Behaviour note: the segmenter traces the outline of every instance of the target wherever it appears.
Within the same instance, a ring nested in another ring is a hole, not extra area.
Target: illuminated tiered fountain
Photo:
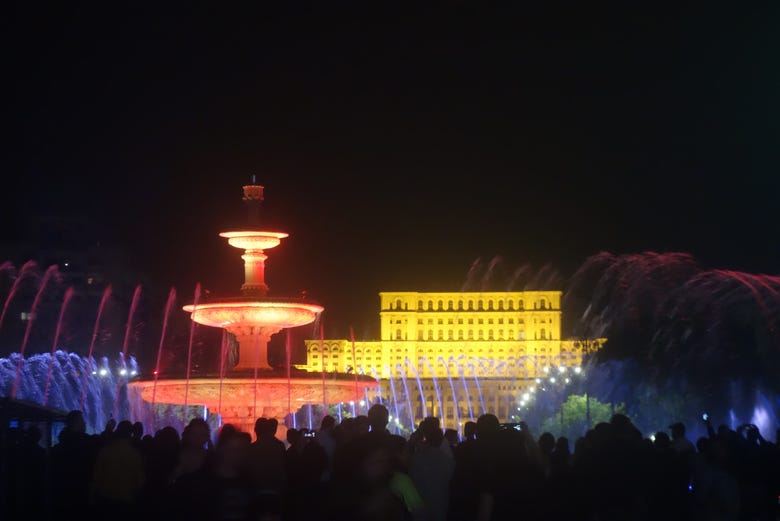
[[[139,381],[129,384],[139,390],[144,401],[151,403],[201,405],[221,415],[223,423],[230,423],[248,432],[252,432],[256,417],[272,417],[284,422],[284,418],[306,404],[340,403],[361,400],[367,389],[376,390],[379,384],[372,379],[350,377],[328,377],[327,382],[319,374],[286,369],[277,372],[268,362],[267,346],[271,336],[283,330],[312,323],[323,310],[322,306],[303,298],[269,297],[264,274],[267,255],[263,252],[278,245],[289,234],[251,229],[221,233],[231,246],[244,250],[245,281],[241,288],[241,296],[202,302],[184,306],[184,310],[191,313],[191,319],[200,324],[224,329],[236,337],[239,348],[237,365],[223,378],[161,379],[154,385],[154,381]],[[244,201],[249,206],[251,227],[256,226],[259,206],[263,199],[263,186],[252,184],[243,187]]]

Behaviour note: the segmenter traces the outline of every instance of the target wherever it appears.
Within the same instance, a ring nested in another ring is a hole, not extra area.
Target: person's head
[[[255,425],[255,432],[258,439],[267,439],[271,438],[275,436],[278,423],[276,419],[270,418],[257,418]]]
[[[551,454],[554,449],[555,445],[555,437],[549,432],[545,432],[539,436],[538,445],[543,454]]]
[[[569,454],[570,452],[569,442],[568,438],[562,436],[557,439],[555,446],[555,452],[561,454]]]
[[[247,433],[243,433],[237,430],[229,430],[226,434],[224,430],[220,434],[219,441],[217,445],[217,456],[221,464],[226,468],[234,470],[241,468],[245,459],[246,451],[251,442],[251,436]]]
[[[655,433],[655,438],[653,442],[653,445],[656,449],[663,450],[671,448],[671,441],[667,433],[662,431],[660,431]]]
[[[136,422],[132,424],[132,432],[133,438],[137,440],[141,440],[143,438],[143,434],[144,430],[143,423],[139,421],[136,421]]]
[[[180,442],[180,438],[176,429],[170,426],[166,426],[156,432],[154,436],[154,445],[159,448],[165,450],[178,448]]]
[[[127,420],[123,420],[118,423],[114,435],[115,439],[122,440],[128,440],[132,438],[133,432],[133,424]]]
[[[680,439],[685,437],[686,430],[684,424],[680,422],[676,422],[670,426],[670,430],[672,439],[675,440]]]
[[[183,442],[185,437],[185,432],[187,435],[187,444],[196,447],[204,447],[210,440],[210,428],[207,422],[201,418],[193,418],[185,428],[185,430],[182,435]]]
[[[476,429],[477,439],[482,439],[487,438],[496,433],[499,429],[500,423],[498,419],[494,414],[486,413],[479,417],[476,423]]]
[[[477,434],[477,423],[473,421],[467,421],[464,425],[463,435],[465,439],[475,439]]]
[[[457,430],[451,428],[447,428],[444,432],[444,437],[452,447],[456,446],[459,442],[459,438]]]
[[[320,427],[320,431],[329,431],[333,429],[336,425],[336,421],[334,417],[330,415],[325,415],[321,421]]]
[[[217,447],[223,444],[232,436],[233,436],[240,431],[233,425],[228,423],[222,426],[219,430],[217,441]]]
[[[69,432],[78,433],[86,433],[86,424],[82,412],[78,410],[74,410],[69,412],[66,416],[65,421],[65,427]]]
[[[423,420],[420,427],[420,432],[426,445],[434,447],[440,447],[443,440],[443,433],[441,429],[439,419],[434,417],[428,417]]]
[[[287,442],[291,445],[296,445],[301,441],[303,436],[303,432],[295,428],[288,428],[286,435]]]
[[[389,420],[389,411],[384,405],[378,404],[374,404],[369,409],[367,414],[371,432],[372,431],[381,431],[385,430]]]
[[[633,439],[637,441],[641,441],[642,435],[640,431],[634,426],[629,417],[624,414],[618,413],[611,416],[610,423],[613,427],[613,435],[623,439]]]

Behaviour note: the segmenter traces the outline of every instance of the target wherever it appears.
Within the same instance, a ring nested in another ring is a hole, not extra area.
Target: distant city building
[[[404,395],[397,400],[412,404],[415,423],[427,416],[439,416],[445,426],[453,427],[486,411],[497,415],[501,421],[510,421],[518,403],[529,399],[528,394],[536,391],[538,381],[568,377],[579,371],[584,357],[602,346],[604,339],[561,339],[561,291],[524,291],[520,292],[447,292],[443,293],[381,292],[381,340],[352,342],[348,339],[306,340],[307,362],[297,367],[314,372],[356,372],[380,378],[383,397]],[[403,389],[409,389],[408,402]]]

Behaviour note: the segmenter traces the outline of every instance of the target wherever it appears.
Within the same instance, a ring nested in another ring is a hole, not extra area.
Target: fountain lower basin
[[[247,432],[253,433],[255,420],[260,417],[277,418],[282,424],[289,413],[294,413],[307,404],[331,404],[357,402],[364,398],[367,390],[374,394],[378,389],[379,383],[373,379],[361,375],[357,379],[341,376],[337,378],[328,375],[324,384],[321,376],[314,373],[305,373],[289,378],[278,376],[259,376],[256,380],[250,376],[231,376],[223,378],[191,378],[188,384],[186,379],[159,379],[155,385],[154,380],[135,381],[128,384],[145,401],[159,403],[180,405],[186,402],[190,405],[205,406],[209,411],[221,414],[223,423],[229,423]]]

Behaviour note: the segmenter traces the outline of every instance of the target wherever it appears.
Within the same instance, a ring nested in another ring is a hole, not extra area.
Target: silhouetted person
[[[340,483],[347,488],[335,496],[345,501],[337,504],[335,510],[329,513],[328,519],[336,519],[348,521],[393,521],[410,519],[415,520],[420,519],[423,503],[410,477],[398,468],[398,461],[391,444],[383,443],[381,439],[375,436],[363,436],[354,439],[357,465],[354,471],[354,481],[349,483]]]
[[[204,518],[204,513],[208,512],[213,479],[210,470],[213,447],[211,446],[210,431],[208,424],[200,418],[195,418],[187,425],[182,433],[181,444],[178,457],[177,465],[172,475],[171,500],[171,507],[174,513],[175,519],[190,521]]]
[[[9,508],[10,518],[35,520],[44,519],[47,515],[45,502],[42,493],[45,489],[47,460],[44,449],[39,445],[42,435],[41,430],[35,425],[31,425],[19,434],[18,440],[9,440],[9,446],[3,448],[7,453],[9,467],[3,470],[7,471],[8,485],[7,499]]]
[[[450,518],[456,521],[472,521],[477,518],[480,505],[482,501],[489,502],[490,498],[482,495],[484,483],[484,478],[482,474],[485,464],[485,458],[489,456],[491,440],[499,427],[499,422],[496,416],[488,413],[479,417],[476,422],[467,422],[464,428],[464,440],[459,446],[455,454],[456,464],[451,481],[450,494]]]
[[[81,411],[72,411],[67,414],[65,421],[65,426],[59,434],[59,443],[52,448],[51,455],[51,469],[52,473],[51,484],[54,517],[60,519],[75,519],[84,517],[88,509],[89,490],[96,453],[98,446],[95,440],[86,434],[86,425]]]
[[[140,453],[133,445],[133,425],[128,421],[120,421],[111,439],[98,453],[95,464],[92,487],[93,499],[96,513],[113,512],[113,519],[131,519],[135,517],[138,496],[142,488],[145,476],[142,457]]]
[[[155,433],[146,455],[146,478],[142,503],[143,512],[142,517],[149,519],[167,520],[171,518],[172,507],[170,498],[174,472],[178,463],[180,447],[180,440],[178,432],[172,427],[166,426]]]
[[[451,454],[441,450],[442,443],[445,442],[439,423],[434,417],[422,422],[420,431],[422,435],[422,442],[420,448],[412,454],[409,466],[409,474],[424,503],[423,518],[430,521],[442,521],[446,520],[449,504],[449,494],[450,482],[455,466],[455,462]]]
[[[672,441],[672,446],[674,450],[681,454],[684,453],[691,453],[695,452],[695,448],[693,444],[686,436],[686,429],[684,423],[679,422],[670,425],[670,429]]]
[[[551,464],[551,459],[552,455],[555,445],[555,437],[549,432],[545,432],[540,435],[538,442],[538,445],[544,459],[546,467],[549,468]]]
[[[215,451],[211,473],[211,498],[208,505],[209,511],[209,518],[213,520],[226,520],[247,521],[256,519],[254,512],[254,489],[246,462],[246,458],[251,442],[251,435],[232,429],[221,431]]]
[[[444,433],[444,437],[450,447],[452,453],[454,456],[454,452],[459,444],[459,436],[457,430],[451,428],[447,428]]]
[[[367,415],[370,432],[383,435],[388,434],[387,425],[389,421],[389,411],[384,405],[378,404],[374,404],[369,409]]]
[[[285,449],[284,444],[275,437],[278,424],[276,419],[258,418],[255,424],[256,441],[250,447],[248,454],[249,474],[252,480],[256,509],[259,514],[270,515],[279,515],[281,511],[282,498],[285,488],[286,480]]]
[[[334,458],[336,449],[336,440],[334,430],[336,423],[335,418],[329,415],[325,415],[321,421],[320,428],[315,437],[317,444],[323,449],[327,459],[327,465],[322,477],[323,481],[327,481],[331,479]]]

